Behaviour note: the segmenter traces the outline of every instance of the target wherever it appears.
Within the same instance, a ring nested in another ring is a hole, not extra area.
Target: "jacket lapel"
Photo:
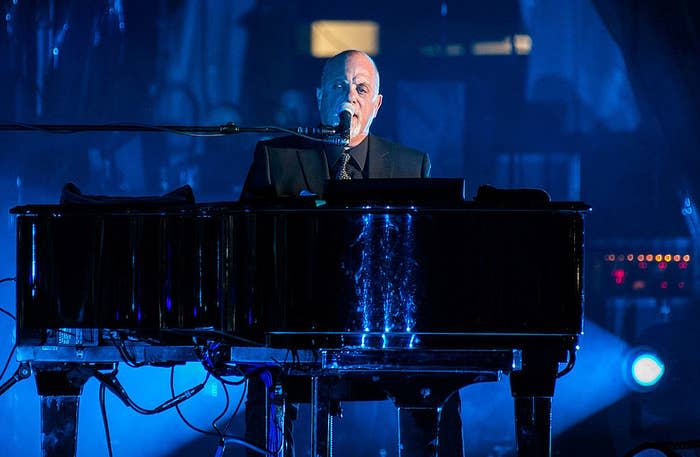
[[[325,161],[323,151],[315,149],[299,149],[296,151],[298,162],[300,167],[306,190],[321,195],[323,192],[324,179],[328,179],[328,166]]]
[[[382,140],[370,134],[368,144],[369,178],[393,178],[393,163],[390,159],[390,150]]]

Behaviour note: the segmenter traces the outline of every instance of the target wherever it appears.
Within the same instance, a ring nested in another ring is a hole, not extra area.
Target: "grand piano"
[[[285,399],[312,402],[312,456],[331,456],[333,416],[340,401],[390,395],[399,409],[399,420],[417,420],[433,425],[431,436],[400,438],[424,440],[424,456],[437,456],[439,417],[443,403],[457,389],[476,382],[493,381],[509,374],[514,403],[518,456],[549,456],[551,451],[551,402],[557,377],[572,369],[583,319],[583,220],[589,206],[579,202],[550,202],[545,193],[504,191],[487,188],[472,202],[435,193],[432,199],[393,196],[373,200],[343,188],[323,199],[312,197],[264,204],[168,202],[127,200],[93,204],[29,205],[12,209],[17,219],[17,321],[18,359],[34,373],[41,398],[43,438],[43,456],[75,456],[77,407],[83,383],[93,375],[118,394],[115,380],[104,373],[120,361],[135,364],[164,364],[200,360],[210,370],[270,373],[266,454],[282,456],[284,420]],[[301,393],[286,390],[289,385],[306,386]]]

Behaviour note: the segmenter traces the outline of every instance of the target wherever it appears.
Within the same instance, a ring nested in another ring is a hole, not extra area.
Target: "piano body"
[[[577,202],[551,202],[529,205],[473,201],[429,205],[301,200],[289,205],[248,206],[240,203],[185,205],[168,207],[36,205],[13,208],[17,221],[17,319],[18,359],[32,367],[42,401],[42,436],[60,427],[76,430],[78,399],[85,379],[127,358],[133,363],[172,363],[200,359],[212,341],[226,348],[226,361],[240,366],[267,367],[280,378],[301,380],[310,387],[304,400],[312,402],[312,455],[331,455],[330,436],[335,402],[354,399],[344,381],[372,382],[380,392],[389,392],[399,408],[399,415],[420,412],[437,427],[440,407],[453,391],[470,383],[496,380],[509,373],[516,410],[518,456],[550,455],[551,403],[560,362],[572,366],[583,319],[583,218],[589,207]],[[75,436],[42,444],[43,456],[72,456],[76,452]],[[278,417],[284,413],[282,383],[274,383],[269,410]],[[426,440],[426,455],[435,455],[435,446]],[[268,442],[271,456],[281,448]]]

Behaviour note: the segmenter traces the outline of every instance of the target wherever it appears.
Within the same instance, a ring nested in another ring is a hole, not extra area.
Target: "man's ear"
[[[316,88],[316,93],[317,105],[320,113],[321,107],[322,92],[321,88]]]
[[[375,105],[373,113],[373,117],[377,117],[376,116],[382,103],[383,96],[381,95],[383,94],[378,94],[375,103]]]

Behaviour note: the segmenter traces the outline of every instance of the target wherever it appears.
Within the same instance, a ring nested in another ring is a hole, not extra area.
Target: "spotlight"
[[[633,454],[629,454],[625,457],[667,457],[671,455],[659,449],[653,448],[644,448]]]
[[[648,348],[637,348],[629,353],[625,365],[626,377],[631,388],[640,391],[647,391],[653,389],[661,379],[665,372],[665,366],[663,362],[656,353]]]
[[[633,360],[631,368],[634,381],[643,387],[649,387],[655,385],[660,380],[664,373],[665,369],[663,362],[655,355],[650,353],[645,353],[638,356]]]
[[[668,442],[649,442],[638,446],[626,453],[624,457],[686,457],[697,456],[700,451],[700,441],[696,440],[690,441]]]

